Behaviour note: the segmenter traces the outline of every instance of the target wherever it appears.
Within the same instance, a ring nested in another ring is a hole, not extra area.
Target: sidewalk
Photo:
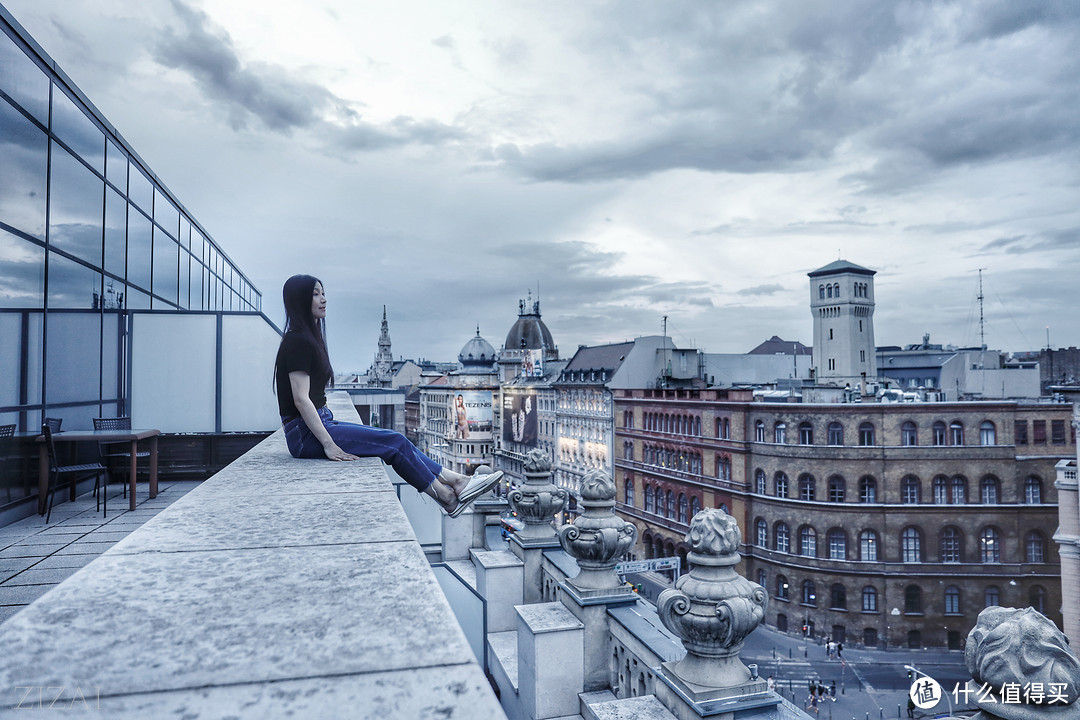
[[[118,483],[108,489],[108,517],[103,517],[101,510],[95,510],[95,498],[89,492],[74,500],[55,505],[48,526],[43,516],[34,515],[0,528],[0,624],[93,560],[189,491],[199,485],[199,481],[160,482],[158,496],[150,501],[148,484],[143,483],[138,486],[135,511],[130,511]]]

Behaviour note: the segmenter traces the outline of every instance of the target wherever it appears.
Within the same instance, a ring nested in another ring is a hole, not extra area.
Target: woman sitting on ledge
[[[473,478],[445,469],[422,453],[401,434],[391,430],[334,420],[326,404],[325,388],[334,376],[325,344],[326,298],[321,281],[309,275],[294,275],[283,286],[283,298],[287,316],[285,329],[275,363],[276,390],[287,444],[292,456],[298,458],[326,458],[336,461],[348,461],[366,457],[379,457],[418,491],[433,497],[451,517],[457,518],[472,501],[495,486],[502,475],[501,471]]]

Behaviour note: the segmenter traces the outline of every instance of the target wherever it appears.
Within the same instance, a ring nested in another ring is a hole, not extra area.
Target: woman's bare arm
[[[290,385],[293,397],[293,401],[303,420],[309,429],[322,446],[327,458],[331,460],[355,460],[359,457],[344,451],[336,445],[323,424],[309,396],[310,384],[310,377],[308,373],[301,371],[294,371],[289,373]]]

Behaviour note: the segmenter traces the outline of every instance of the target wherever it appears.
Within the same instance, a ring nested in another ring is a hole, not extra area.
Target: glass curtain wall
[[[88,428],[92,418],[129,414],[127,342],[132,312],[261,313],[261,295],[120,137],[111,131],[98,113],[0,5],[0,425],[14,424],[21,433],[38,430],[44,417],[63,417],[65,427]],[[13,500],[11,492],[0,493],[0,506]],[[11,483],[0,475],[0,492]]]

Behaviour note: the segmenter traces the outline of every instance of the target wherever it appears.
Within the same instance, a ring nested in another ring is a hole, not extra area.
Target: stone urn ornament
[[[618,561],[637,540],[637,527],[614,515],[616,485],[612,478],[601,470],[591,470],[582,480],[580,488],[581,504],[585,510],[573,523],[556,529],[560,544],[566,552],[576,558],[580,573],[569,582],[579,589],[590,590],[620,589],[622,584],[613,570]]]
[[[510,492],[508,498],[510,505],[524,524],[523,529],[514,535],[523,541],[554,540],[554,530],[550,525],[554,515],[566,509],[569,503],[569,493],[566,489],[557,487],[551,480],[551,461],[546,452],[537,447],[527,453],[524,463],[524,472],[526,479],[522,486]]]
[[[738,550],[741,543],[741,533],[736,520],[720,509],[704,509],[693,517],[686,538],[693,548],[688,557],[692,570],[680,578],[674,589],[665,590],[658,598],[657,611],[662,623],[674,634],[681,638],[687,651],[685,658],[664,668],[689,685],[702,689],[734,687],[751,681],[751,672],[739,659],[738,655],[747,636],[764,618],[767,605],[767,593],[763,587],[740,576],[734,568],[742,560]]]

